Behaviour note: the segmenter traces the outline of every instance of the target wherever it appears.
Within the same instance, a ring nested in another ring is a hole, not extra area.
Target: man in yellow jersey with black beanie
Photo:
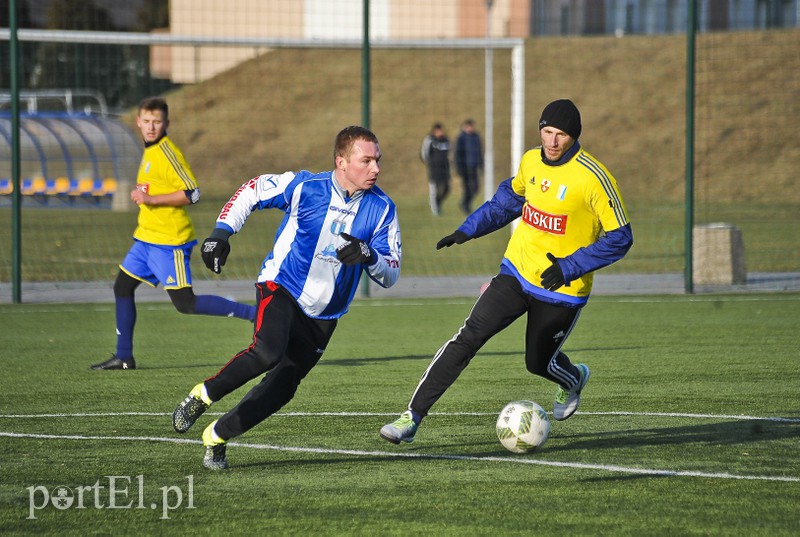
[[[591,292],[594,271],[621,259],[633,245],[631,226],[615,179],[605,166],[584,150],[578,140],[582,129],[580,113],[572,101],[560,98],[544,107],[539,123],[541,146],[525,152],[515,176],[502,182],[492,199],[473,212],[457,230],[438,242],[437,249],[463,243],[500,229],[521,216],[521,221],[511,236],[499,272],[479,298],[462,327],[437,352],[413,394],[407,410],[395,421],[384,426],[380,436],[393,443],[412,442],[420,422],[488,340],[521,316],[527,314],[525,363],[528,371],[558,384],[552,413],[556,420],[566,420],[577,410],[582,392],[591,372],[585,364],[573,364],[561,350]]]
[[[116,352],[108,359],[90,367],[95,370],[136,369],[136,363],[133,356],[133,335],[136,319],[135,290],[143,282],[154,287],[161,283],[178,311],[187,314],[199,314],[241,318],[252,322],[255,316],[255,306],[243,304],[214,295],[194,295],[189,258],[197,242],[192,222],[185,206],[199,202],[200,192],[196,180],[182,153],[166,135],[169,123],[168,106],[164,99],[156,97],[143,100],[139,106],[136,122],[143,138],[145,148],[137,177],[137,184],[129,196],[139,207],[138,224],[133,235],[134,243],[122,262],[114,285],[117,343]]]

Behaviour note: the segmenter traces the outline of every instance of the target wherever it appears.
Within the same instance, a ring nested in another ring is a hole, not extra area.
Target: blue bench
[[[117,181],[113,178],[99,179],[69,179],[65,177],[61,177],[54,179],[46,179],[42,177],[22,179],[20,186],[20,191],[23,197],[33,199],[43,204],[47,204],[50,199],[57,199],[71,203],[81,199],[97,204],[104,200],[110,200],[117,191],[118,187]],[[13,182],[7,178],[0,178],[0,196],[10,197],[13,193]]]

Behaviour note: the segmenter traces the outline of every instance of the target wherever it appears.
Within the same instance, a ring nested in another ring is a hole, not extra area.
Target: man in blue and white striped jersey
[[[257,209],[280,209],[286,214],[277,231],[272,250],[264,260],[256,285],[259,298],[253,340],[249,347],[238,353],[215,375],[196,385],[172,413],[175,431],[186,432],[210,405],[258,376],[269,372],[236,406],[206,428],[202,435],[206,451],[204,465],[211,469],[226,469],[226,442],[250,429],[280,409],[292,399],[300,382],[319,361],[333,333],[339,318],[346,313],[359,285],[362,271],[382,287],[391,287],[399,278],[401,259],[401,235],[394,203],[376,184],[380,169],[381,154],[376,136],[364,127],[352,126],[344,129],[337,135],[334,150],[334,170],[316,174],[307,171],[260,175],[243,184],[220,211],[215,228],[202,247],[202,258],[209,269],[219,274],[230,251],[229,237],[240,230],[251,213]]]

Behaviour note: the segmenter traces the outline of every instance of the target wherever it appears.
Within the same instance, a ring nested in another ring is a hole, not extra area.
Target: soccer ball
[[[521,400],[508,403],[499,414],[496,424],[496,432],[501,444],[510,451],[516,453],[524,453],[532,451],[544,444],[548,437],[550,426],[550,422],[547,414],[540,405],[532,401]]]

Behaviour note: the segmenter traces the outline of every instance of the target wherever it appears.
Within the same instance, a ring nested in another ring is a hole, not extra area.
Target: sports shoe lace
[[[413,419],[408,414],[404,414],[395,421],[394,425],[398,427],[398,428],[403,427],[413,426]]]

